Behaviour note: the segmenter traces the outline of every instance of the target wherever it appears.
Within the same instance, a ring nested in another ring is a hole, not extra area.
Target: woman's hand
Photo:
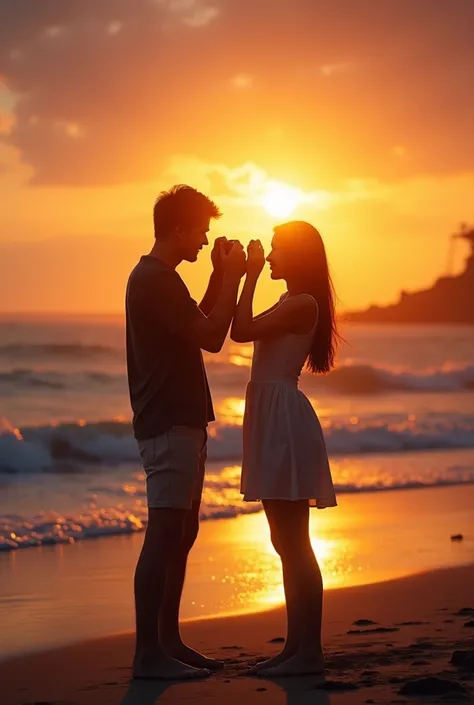
[[[247,249],[247,275],[253,277],[257,278],[263,269],[265,264],[265,254],[260,240],[251,240]]]

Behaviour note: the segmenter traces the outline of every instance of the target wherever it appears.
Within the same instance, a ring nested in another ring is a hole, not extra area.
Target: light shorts
[[[158,436],[150,439],[137,441],[138,446],[146,476],[147,500],[148,508],[166,508],[191,509],[193,502],[201,500],[207,454],[207,434],[206,429],[186,426],[175,426]]]

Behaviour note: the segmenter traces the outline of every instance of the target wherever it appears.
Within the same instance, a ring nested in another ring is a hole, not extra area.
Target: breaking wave
[[[130,422],[110,420],[92,423],[77,422],[18,429],[12,429],[5,421],[0,436],[0,472],[7,473],[62,471],[67,472],[92,464],[107,466],[130,462],[138,462],[139,458]],[[429,414],[418,419],[400,414],[375,420],[350,419],[323,421],[325,439],[330,454],[337,455],[458,448],[474,448],[474,416],[469,414]],[[210,429],[208,446],[210,461],[239,461],[242,451],[242,428],[235,425],[217,424]]]

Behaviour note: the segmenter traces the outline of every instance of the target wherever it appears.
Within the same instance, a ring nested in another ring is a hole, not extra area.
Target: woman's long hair
[[[325,248],[320,233],[311,225],[303,221],[293,221],[274,227],[275,235],[282,236],[288,243],[288,252],[291,258],[295,274],[300,275],[302,291],[313,296],[317,303],[319,310],[317,324],[311,347],[306,363],[309,370],[314,373],[327,373],[334,367],[336,349],[340,338],[337,328],[335,309],[335,292],[329,270]]]

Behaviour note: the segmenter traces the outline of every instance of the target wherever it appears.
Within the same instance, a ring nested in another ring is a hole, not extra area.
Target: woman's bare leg
[[[322,603],[323,595],[322,576],[311,545],[309,534],[309,506],[307,501],[265,500],[264,505],[272,532],[272,540],[282,560],[288,620],[288,633],[286,645],[281,654],[263,664],[259,664],[255,670],[260,674],[274,677],[312,673],[321,673],[325,670],[321,642]]]
[[[282,561],[282,567],[287,617],[287,634],[283,650],[275,656],[269,659],[256,664],[250,671],[251,674],[255,674],[263,668],[267,668],[275,666],[281,663],[296,653],[299,647],[300,639],[299,631],[298,612],[296,608],[297,598],[295,594],[295,588],[293,580],[287,564]],[[263,505],[270,528],[272,544],[279,555],[282,556],[279,538],[279,533],[282,529],[278,507],[275,508],[275,502],[271,500],[264,500]]]

